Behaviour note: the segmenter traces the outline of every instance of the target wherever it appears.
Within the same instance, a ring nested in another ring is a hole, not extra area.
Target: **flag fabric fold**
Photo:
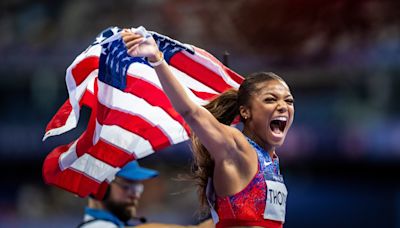
[[[144,58],[132,57],[127,54],[125,46],[119,35],[120,29],[116,27],[112,27],[101,32],[90,46],[73,61],[66,71],[66,82],[69,98],[58,110],[47,126],[43,140],[49,137],[62,134],[76,127],[79,120],[80,109],[84,105],[91,109],[91,114],[85,131],[75,140],[69,144],[60,146],[52,150],[46,158],[43,165],[43,176],[46,183],[54,185],[73,193],[81,197],[91,195],[97,198],[102,198],[108,186],[122,166],[132,160],[142,158],[164,148],[188,140],[189,128],[182,118],[173,108],[162,88],[155,71]],[[175,40],[155,32],[149,32],[156,41],[172,71],[184,88],[189,97],[198,104],[203,105],[220,93],[231,88],[238,88],[244,78],[225,66],[209,53],[199,48]]]

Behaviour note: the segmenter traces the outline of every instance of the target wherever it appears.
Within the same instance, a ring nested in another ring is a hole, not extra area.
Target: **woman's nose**
[[[287,106],[285,102],[284,101],[280,101],[278,102],[278,106],[277,108],[278,112],[283,113],[287,111]]]

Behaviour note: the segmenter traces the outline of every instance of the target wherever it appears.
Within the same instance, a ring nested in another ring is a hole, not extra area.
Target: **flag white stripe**
[[[157,75],[154,70],[154,69],[144,64],[136,63],[134,63],[130,65],[128,72],[128,76],[135,77],[135,76],[140,79],[149,83],[162,90],[163,90],[160,82]],[[183,81],[178,79],[178,81],[182,84],[183,84],[183,87],[190,98],[192,100],[198,104],[203,105],[207,104],[209,102],[198,97],[189,89],[188,90],[188,85],[182,83]],[[191,88],[197,91],[201,91],[201,89],[205,89],[205,84],[204,87],[200,89],[198,88],[201,86],[199,81],[198,87]],[[208,87],[207,91],[211,93],[217,93],[210,88]],[[170,66],[171,70],[178,71],[178,70]],[[183,77],[182,74],[185,74],[181,72],[180,77]],[[176,76],[177,77],[178,76],[174,74],[174,76]]]
[[[74,59],[74,60],[68,68],[67,71],[71,68],[71,69],[74,67],[84,59],[90,57],[99,57],[102,49],[101,45],[97,45],[99,44],[90,46],[84,51]]]
[[[94,93],[94,81],[98,74],[98,70],[96,69],[91,72],[80,85],[76,86],[73,76],[71,74],[70,78],[72,78],[72,81],[68,80],[67,83],[68,90],[71,103],[78,104],[86,90],[88,90],[92,93]]]
[[[205,92],[213,94],[219,94],[218,92],[200,82],[192,77],[181,71],[180,71],[172,66],[170,66],[170,68],[172,71],[174,75],[178,80],[180,82],[185,86],[189,87],[189,88],[194,90],[197,91]]]
[[[229,85],[235,88],[239,88],[240,85],[236,82],[216,63],[214,61],[198,52],[197,51],[195,55],[193,55],[185,51],[181,52],[186,55],[188,57],[202,65],[218,75]]]
[[[79,139],[78,140],[74,140],[76,141],[68,148],[68,150],[62,153],[59,158],[59,166],[62,171],[68,168],[75,162],[78,157],[76,153],[76,145]]]
[[[171,144],[176,144],[187,138],[187,134],[183,126],[179,122],[175,120],[167,113],[161,108],[156,106],[153,106],[148,103],[144,99],[122,91],[114,88],[104,83],[99,81],[98,84],[98,99],[100,103],[109,108],[112,109],[139,116],[153,126],[157,126],[160,130],[164,132],[165,136],[168,137]]]
[[[77,159],[75,161],[70,167],[72,169],[82,173],[98,182],[102,182],[106,180],[110,181],[109,182],[113,180],[115,175],[120,169],[121,168],[116,168],[86,153]]]
[[[84,81],[77,87],[72,74],[69,67],[67,71],[66,82],[69,95],[69,101],[71,105],[72,109],[70,114],[65,125],[61,127],[53,133],[46,133],[43,140],[50,136],[57,135],[61,134],[70,130],[76,127],[79,120],[80,114],[80,106],[79,102],[86,90],[87,90],[93,94],[94,92],[94,82],[99,70],[92,71]]]
[[[99,139],[120,149],[129,154],[134,154],[136,158],[141,158],[155,152],[153,148],[149,141],[142,137],[134,133],[115,125],[101,125],[96,121],[96,136],[97,134]]]
[[[56,128],[51,129],[46,132],[42,140],[43,141],[44,141],[49,137],[62,134],[76,127],[77,125],[77,121],[76,116],[73,109],[71,112],[70,112],[66,122],[63,126]]]

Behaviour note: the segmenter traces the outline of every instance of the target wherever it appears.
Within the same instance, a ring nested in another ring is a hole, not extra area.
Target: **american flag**
[[[127,54],[125,46],[118,36],[121,30],[115,26],[103,31],[87,49],[76,58],[66,71],[66,81],[69,98],[60,108],[48,124],[43,140],[49,137],[62,134],[76,127],[79,119],[80,109],[84,105],[91,109],[91,114],[86,130],[75,140],[67,145],[59,146],[49,153],[43,164],[43,176],[46,183],[60,187],[81,197],[91,195],[97,198],[102,198],[108,186],[122,166],[132,160],[142,158],[168,146],[179,143],[188,139],[189,129],[183,119],[173,108],[162,88],[155,72],[144,58],[132,57]],[[238,87],[243,78],[225,66],[209,53],[191,45],[185,44],[155,32],[150,32],[162,51],[165,59],[191,99],[201,105],[206,104],[209,100],[225,90]],[[116,38],[111,42],[104,42]]]

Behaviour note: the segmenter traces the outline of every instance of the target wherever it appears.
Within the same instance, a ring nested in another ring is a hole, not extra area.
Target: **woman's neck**
[[[246,127],[245,126],[242,132],[242,133],[249,138],[266,151],[267,151],[271,158],[273,158],[275,155],[275,147],[271,145],[266,142],[265,142],[259,137]]]

